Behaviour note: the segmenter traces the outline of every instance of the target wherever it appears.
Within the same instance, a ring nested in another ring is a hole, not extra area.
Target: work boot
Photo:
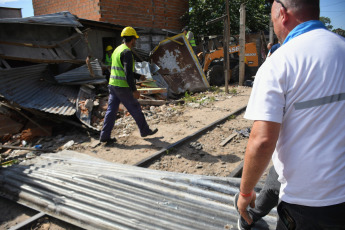
[[[116,138],[111,138],[107,139],[103,139],[105,140],[100,139],[100,141],[101,143],[112,144],[116,142],[117,141]]]
[[[142,137],[146,137],[152,135],[153,135],[158,132],[158,129],[156,128],[153,130],[149,129],[149,132],[147,134],[143,135],[140,136]]]
[[[238,218],[237,226],[239,230],[250,230],[253,225],[254,224],[249,225],[243,218],[240,214],[238,210],[237,203],[239,197],[239,193],[236,193],[234,197],[234,206],[239,215],[239,220]]]

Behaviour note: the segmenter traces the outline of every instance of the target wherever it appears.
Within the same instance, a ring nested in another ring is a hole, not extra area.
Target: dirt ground
[[[229,116],[234,112],[246,106],[250,96],[251,88],[238,86],[229,86],[229,94],[224,94],[224,88],[213,88],[209,91],[190,95],[186,94],[184,98],[185,104],[170,104],[159,106],[144,106],[143,111],[151,128],[158,128],[159,132],[150,137],[142,138],[132,117],[124,115],[118,119],[112,133],[112,137],[116,137],[117,142],[110,145],[98,142],[99,134],[88,130],[69,126],[55,127],[53,137],[43,137],[28,143],[28,146],[42,145],[42,148],[59,149],[68,149],[83,153],[112,162],[133,165],[152,155],[158,151],[190,135],[224,117],[228,117],[225,122],[179,146],[168,151],[158,160],[148,167],[152,169],[185,173],[218,176],[227,176],[242,162],[248,138],[247,134],[253,123],[243,118],[244,113],[237,116]],[[6,229],[14,224],[22,221],[30,215],[27,211],[11,212],[1,208],[0,214],[3,218],[0,222],[0,229]],[[4,152],[1,157],[8,159],[16,158],[20,161],[26,158],[35,157],[38,153],[17,150]],[[31,229],[72,229],[56,225],[42,228],[43,224]],[[233,139],[223,146],[219,144],[234,133],[238,133]],[[101,123],[96,125],[101,127]]]

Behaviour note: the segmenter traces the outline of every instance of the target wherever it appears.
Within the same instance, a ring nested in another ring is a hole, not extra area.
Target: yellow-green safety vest
[[[113,53],[111,59],[112,57],[111,73],[109,81],[109,85],[111,85],[121,87],[129,87],[126,78],[123,65],[120,58],[121,57],[121,53],[125,50],[131,50],[125,44],[121,44],[123,45],[118,46]],[[133,55],[132,53],[133,63],[133,71],[134,73],[135,64]]]
[[[106,53],[105,58],[105,65],[107,66],[111,66],[112,62],[112,60],[111,56],[108,55],[108,53]]]
[[[190,41],[189,41],[192,47],[195,47],[196,46],[196,42],[194,38],[194,34],[192,38]],[[189,37],[189,35],[190,31],[187,32],[187,37]]]

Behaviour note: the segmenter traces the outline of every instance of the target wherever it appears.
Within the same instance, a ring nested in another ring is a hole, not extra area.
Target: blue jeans
[[[337,230],[345,230],[345,203],[330,206],[320,207],[311,207],[299,205],[291,204],[281,201],[277,208],[279,216],[279,219],[277,225],[277,230]]]
[[[106,140],[110,139],[112,130],[114,126],[120,102],[125,106],[136,122],[142,136],[148,134],[150,130],[145,118],[144,114],[142,112],[141,107],[137,99],[133,98],[133,92],[128,88],[124,88],[116,87],[108,84],[109,93],[108,106],[105,116],[104,123],[100,136],[100,140]]]

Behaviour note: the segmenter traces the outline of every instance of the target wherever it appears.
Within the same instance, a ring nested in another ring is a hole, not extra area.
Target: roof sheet
[[[78,22],[76,17],[69,12],[67,11],[62,11],[64,12],[60,12],[52,14],[43,15],[30,17],[22,18],[12,18],[0,19],[0,23],[15,23],[30,24],[51,25],[61,26],[74,27],[82,27],[82,24]]]
[[[0,193],[5,194],[12,199],[58,218],[87,229],[194,229],[211,230],[224,229],[236,229],[237,213],[233,205],[233,198],[239,187],[239,179],[186,174],[159,171],[133,166],[111,163],[86,155],[70,151],[65,151],[53,154],[44,154],[34,159],[0,170]],[[257,225],[257,229],[275,229],[276,211],[274,210]]]
[[[79,89],[78,87],[55,85],[44,80],[44,76],[48,66],[47,64],[39,64],[30,66],[8,69],[0,69],[0,94],[4,96],[8,100],[16,103],[25,108],[35,109],[55,114],[66,115],[73,115],[76,111],[76,101]]]

